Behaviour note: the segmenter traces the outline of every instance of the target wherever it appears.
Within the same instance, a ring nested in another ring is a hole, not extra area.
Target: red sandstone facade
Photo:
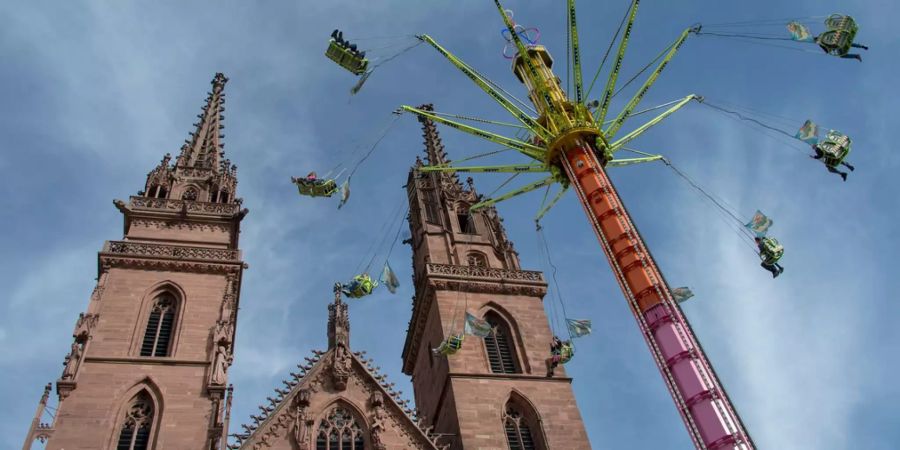
[[[568,377],[561,368],[548,378],[545,364],[552,336],[542,303],[547,287],[541,272],[521,270],[517,255],[493,207],[469,216],[468,209],[479,198],[471,181],[465,188],[453,174],[411,172],[408,185],[415,289],[414,308],[402,356],[404,373],[412,376],[416,406],[414,410],[364,353],[351,351],[349,314],[337,288],[329,309],[328,350],[312,352],[251,417],[251,424],[229,427],[230,393],[226,373],[231,363],[243,264],[238,247],[239,224],[247,211],[236,196],[236,168],[223,158],[221,138],[225,77],[218,73],[195,130],[173,165],[168,156],[148,175],[144,190],[127,201],[114,201],[124,216],[125,238],[106,243],[98,258],[99,279],[85,313],[78,319],[63,373],[57,384],[59,409],[52,425],[39,421],[51,389],[46,388],[23,448],[40,438],[52,450],[122,449],[234,449],[319,450],[455,449],[577,450],[590,448]],[[431,351],[450,334],[461,332],[466,312],[488,320],[495,329],[488,338],[468,337],[459,353],[446,358]],[[448,162],[433,122],[423,121],[427,157],[432,164]],[[230,427],[232,444],[225,442]]]
[[[415,290],[414,307],[402,356],[404,373],[412,376],[417,408],[438,433],[446,435],[452,449],[590,449],[589,443],[571,387],[571,381],[560,368],[554,377],[548,377],[545,361],[549,354],[552,335],[542,302],[547,287],[541,273],[521,270],[517,253],[508,239],[495,208],[486,208],[470,216],[469,207],[480,199],[470,179],[465,188],[454,173],[434,172],[424,174],[412,170],[408,182]],[[435,356],[431,350],[449,335],[462,332],[466,312],[489,320],[498,334],[489,340],[468,336],[459,352],[451,357]],[[449,163],[433,122],[420,119],[423,124],[426,152],[430,165]]]
[[[173,165],[168,154],[148,176],[143,191],[126,201],[113,202],[125,218],[123,240],[106,242],[98,257],[98,281],[86,310],[76,324],[73,343],[62,375],[56,384],[60,402],[53,425],[33,425],[29,438],[45,438],[48,450],[116,449],[124,429],[127,440],[146,441],[149,449],[218,449],[223,434],[223,414],[243,265],[238,247],[239,225],[246,212],[236,197],[236,169],[223,156],[220,134],[226,78],[218,73],[191,139],[187,141]]]

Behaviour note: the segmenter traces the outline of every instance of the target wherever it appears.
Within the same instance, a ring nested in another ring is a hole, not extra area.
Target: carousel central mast
[[[735,409],[718,379],[710,363],[622,202],[604,168],[610,157],[606,138],[581,100],[571,102],[561,88],[559,79],[552,71],[552,58],[544,46],[537,45],[525,46],[520,40],[509,17],[501,8],[507,26],[519,50],[513,61],[513,72],[525,86],[539,116],[538,121],[549,133],[546,144],[546,165],[559,167],[570,185],[574,187],[647,343],[696,447],[705,450],[725,449],[748,450],[755,448]]]

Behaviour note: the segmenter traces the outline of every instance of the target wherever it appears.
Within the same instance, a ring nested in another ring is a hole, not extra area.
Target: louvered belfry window
[[[483,339],[485,344],[489,361],[491,372],[505,374],[520,373],[515,356],[515,350],[510,331],[505,321],[501,319],[493,313],[489,313],[485,316],[485,320],[491,325],[492,329],[491,333]]]
[[[508,405],[504,420],[504,425],[509,450],[536,450],[537,448],[532,430],[523,416],[514,406]]]
[[[165,293],[155,299],[148,318],[146,329],[142,343],[140,355],[151,357],[163,357],[170,356],[170,348],[175,324],[176,302],[174,298],[171,294]]]
[[[316,446],[316,450],[365,450],[363,431],[359,424],[352,414],[345,409],[340,407],[335,407],[327,416],[321,420],[317,431]]]
[[[132,401],[127,410],[120,432],[116,450],[147,450],[149,445],[150,433],[152,427],[154,416],[153,404],[146,392],[141,392]]]
[[[438,192],[434,189],[426,189],[424,192],[424,202],[426,217],[426,222],[440,225],[441,221],[440,200],[439,202]]]

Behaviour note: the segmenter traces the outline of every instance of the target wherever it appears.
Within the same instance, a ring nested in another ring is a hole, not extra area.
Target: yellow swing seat
[[[330,197],[337,193],[339,189],[335,179],[328,179],[311,181],[304,179],[298,179],[296,183],[300,195],[312,197]]]
[[[849,137],[835,130],[830,130],[822,141],[815,146],[823,153],[822,162],[829,166],[835,167],[842,163],[851,150],[851,141]]]
[[[775,238],[765,237],[762,240],[762,250],[760,254],[763,263],[771,265],[777,263],[782,257],[784,253],[784,248]]]
[[[559,362],[562,364],[568,363],[574,356],[574,346],[569,342],[565,340],[561,346],[557,354],[560,358]]]
[[[349,298],[360,298],[371,294],[378,283],[367,274],[362,274],[354,277],[352,281],[348,284],[343,286],[342,292]]]
[[[465,336],[464,334],[451,334],[448,338],[441,342],[440,346],[436,349],[434,349],[434,353],[446,356],[451,356],[457,353],[461,349]]]
[[[361,57],[354,53],[349,49],[340,45],[333,37],[329,42],[328,48],[326,50],[325,55],[330,59],[342,67],[356,75],[360,75],[366,72],[369,63],[368,59]]]
[[[858,31],[858,26],[853,18],[849,16],[834,14],[826,19],[825,24],[828,29],[816,38],[816,41],[821,48],[829,54],[836,56],[843,56],[848,54],[851,48]]]

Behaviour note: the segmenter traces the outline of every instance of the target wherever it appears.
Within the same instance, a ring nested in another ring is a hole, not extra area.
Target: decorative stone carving
[[[213,345],[219,345],[223,344],[228,346],[232,345],[234,328],[233,323],[229,320],[218,320],[213,330]]]
[[[160,257],[183,259],[191,259],[225,261],[238,261],[240,258],[240,250],[235,250],[204,247],[195,247],[155,244],[143,243],[124,241],[107,241],[104,246],[103,253],[116,254],[123,254],[137,256]]]
[[[459,291],[475,293],[503,294],[533,296],[541,297],[545,295],[547,290],[545,286],[521,285],[514,285],[494,283],[481,283],[464,281],[442,280],[434,280],[429,283],[430,287],[436,290],[451,291]]]
[[[346,390],[347,382],[352,370],[352,358],[348,350],[342,345],[336,345],[334,353],[332,367],[332,381],[335,389],[339,391]]]
[[[83,352],[84,348],[82,343],[75,341],[72,345],[69,355],[66,356],[64,364],[64,370],[61,378],[64,380],[73,380],[77,374],[77,370],[80,365],[81,360],[83,356]]]
[[[224,343],[218,343],[216,346],[216,351],[213,363],[213,367],[211,372],[209,385],[224,386],[227,380],[227,371],[233,361],[233,357],[228,345]]]
[[[85,343],[91,336],[92,331],[99,319],[99,314],[88,314],[80,313],[73,335],[74,340],[79,343]]]
[[[371,418],[370,436],[372,444],[375,450],[386,450],[386,447],[383,436],[385,429],[386,413],[384,409],[384,400],[383,396],[379,391],[372,394],[370,401],[373,410]]]
[[[229,217],[237,215],[240,211],[240,202],[236,201],[232,203],[214,203],[185,200],[163,199],[132,196],[130,199],[130,207],[135,210],[146,210],[176,212],[184,210],[191,213],[200,213],[205,214],[220,215]]]
[[[223,263],[191,262],[168,259],[164,260],[126,257],[120,257],[101,254],[100,257],[101,263],[106,264],[110,266],[134,268],[148,270],[154,270],[184,272],[211,273],[238,273],[242,268],[246,268],[245,264]],[[235,263],[240,263],[240,261],[235,261]]]
[[[307,450],[311,442],[311,433],[314,422],[313,418],[308,410],[310,402],[310,391],[307,389],[300,389],[295,399],[296,416],[294,420],[293,436],[299,450]]]
[[[429,263],[426,265],[428,275],[446,275],[463,278],[479,278],[489,280],[506,280],[525,281],[545,283],[542,273],[538,271],[510,270],[496,268],[442,264]]]
[[[227,380],[227,371],[233,361],[232,349],[234,326],[230,320],[219,320],[213,329],[212,334],[213,346],[215,350],[215,354],[211,371],[209,384],[215,386],[224,386]]]
[[[157,230],[169,229],[170,230],[179,230],[215,232],[227,233],[230,229],[230,225],[223,223],[208,223],[185,221],[176,221],[156,219],[136,218],[131,221],[131,226],[137,226]]]

